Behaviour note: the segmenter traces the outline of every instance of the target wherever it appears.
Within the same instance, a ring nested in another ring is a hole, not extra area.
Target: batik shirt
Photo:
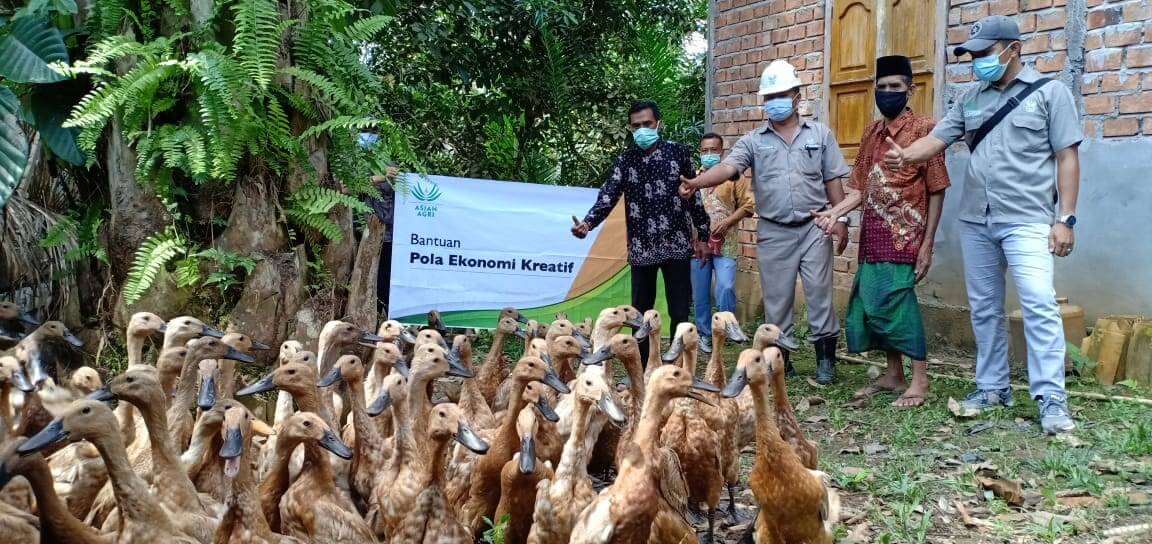
[[[681,176],[693,178],[692,150],[682,144],[660,140],[652,153],[648,154],[633,145],[615,160],[608,179],[600,190],[595,204],[584,219],[590,228],[595,228],[608,216],[623,195],[625,201],[628,254],[629,263],[634,266],[648,266],[676,260],[690,259],[693,255],[692,228],[700,239],[707,240],[709,236],[709,219],[698,193],[686,201],[677,194]]]
[[[928,195],[949,188],[950,182],[942,153],[917,166],[907,166],[898,172],[893,172],[884,165],[884,156],[890,147],[887,141],[889,137],[900,146],[907,147],[918,139],[931,133],[934,123],[930,118],[919,116],[908,110],[892,121],[876,120],[865,129],[860,148],[847,187],[863,193],[860,250],[860,259],[864,262],[916,263],[927,225]]]

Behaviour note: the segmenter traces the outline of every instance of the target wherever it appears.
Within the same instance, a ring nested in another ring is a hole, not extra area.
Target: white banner
[[[550,322],[557,311],[566,311],[573,320],[595,315],[603,307],[629,303],[629,279],[626,264],[624,222],[619,205],[601,227],[581,241],[569,233],[573,216],[582,217],[597,197],[594,189],[438,176],[421,177],[408,173],[410,194],[396,194],[389,315],[405,323],[424,323],[427,310],[438,309],[449,326],[491,328],[501,307],[518,307],[529,318]]]

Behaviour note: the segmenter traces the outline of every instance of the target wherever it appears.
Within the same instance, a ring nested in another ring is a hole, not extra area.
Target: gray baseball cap
[[[972,26],[969,39],[954,49],[954,55],[961,56],[973,52],[978,52],[986,50],[993,46],[996,42],[1003,40],[1020,40],[1021,36],[1017,22],[1011,17],[999,15],[993,15],[981,19]]]

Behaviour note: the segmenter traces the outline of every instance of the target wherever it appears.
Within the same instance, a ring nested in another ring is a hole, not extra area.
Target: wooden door
[[[873,98],[876,57],[900,53],[910,58],[917,90],[910,102],[914,111],[929,116],[933,115],[936,55],[935,32],[936,4],[927,0],[832,0],[829,61],[829,122],[846,157],[850,161],[856,157],[863,131],[869,122],[879,117]]]

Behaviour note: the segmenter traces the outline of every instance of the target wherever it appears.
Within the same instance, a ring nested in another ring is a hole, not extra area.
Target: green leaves
[[[0,208],[1,210],[22,179],[28,156],[28,144],[18,121],[19,102],[15,94],[6,87],[0,86]]]
[[[125,303],[130,305],[138,301],[153,284],[158,273],[174,258],[188,251],[188,241],[171,229],[155,235],[146,240],[137,251],[133,264],[122,287],[122,293]]]
[[[67,48],[58,29],[50,25],[45,18],[29,16],[16,19],[9,27],[9,34],[0,43],[0,76],[19,83],[49,83],[64,80],[64,76],[52,69],[49,64],[55,62],[67,63],[68,59]]]
[[[337,206],[343,205],[357,212],[366,213],[370,211],[369,207],[355,198],[329,188],[310,185],[302,188],[293,193],[290,198],[290,206],[284,210],[286,216],[297,223],[313,230],[325,238],[332,241],[340,241],[344,237],[340,226],[328,217],[328,213]]]
[[[36,86],[31,94],[30,107],[35,124],[44,142],[58,157],[67,162],[77,166],[85,164],[85,156],[77,144],[76,129],[62,127],[69,114],[70,105],[75,104],[81,93],[77,93],[76,89],[83,89],[85,85],[79,85],[74,81],[67,81],[55,84]]]

